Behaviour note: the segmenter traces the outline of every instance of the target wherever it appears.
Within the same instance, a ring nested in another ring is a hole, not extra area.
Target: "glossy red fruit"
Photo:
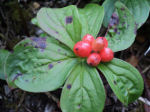
[[[91,45],[92,43],[95,39],[92,35],[88,34],[86,34],[82,39],[82,41],[85,41],[90,43]]]
[[[103,38],[98,38],[92,42],[92,51],[97,52],[101,52],[99,51],[103,49],[105,44],[104,45],[104,41]]]
[[[89,56],[87,59],[87,63],[92,66],[96,66],[100,63],[101,59],[100,55],[97,53],[93,53],[90,55]]]
[[[88,42],[82,41],[80,41],[76,43],[73,49],[74,52],[77,56],[82,57],[88,57],[90,54],[92,49],[90,44]]]
[[[102,38],[104,42],[104,47],[108,47],[108,42],[106,38],[104,37],[96,37],[98,38]]]
[[[107,62],[111,61],[114,57],[114,55],[113,51],[109,48],[105,48],[101,50],[100,53],[101,61],[103,62]]]

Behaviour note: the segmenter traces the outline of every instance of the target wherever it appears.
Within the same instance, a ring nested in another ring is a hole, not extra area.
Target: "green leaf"
[[[105,91],[103,85],[103,84],[98,73],[96,69],[88,66],[87,64],[81,63],[79,65],[74,68],[70,74],[69,78],[67,80],[65,85],[64,86],[61,97],[61,108],[63,112],[102,112],[103,108],[104,108],[105,98]]]
[[[85,6],[85,8],[80,10],[81,13],[84,14],[86,19],[87,19],[87,23],[89,27],[90,32],[95,38],[99,32],[103,21],[104,13],[104,8],[99,6],[100,5],[93,4],[89,4]]]
[[[5,80],[4,70],[4,66],[7,58],[9,54],[9,51],[8,51],[4,49],[0,49],[0,79],[1,79]]]
[[[112,15],[115,10],[115,4],[117,0],[105,0],[102,6],[104,7],[105,14],[103,22],[103,24],[106,28],[108,26],[110,19]]]
[[[74,44],[82,39],[83,36],[88,33],[93,33],[92,35],[98,35],[94,33],[96,33],[97,33],[101,26],[101,22],[103,18],[103,8],[95,4],[90,4],[85,7],[85,9],[80,9],[81,11],[79,12],[77,8],[77,7],[72,5],[64,8],[57,8],[53,9],[49,8],[43,8],[38,12],[37,17],[38,22],[40,27],[46,32],[50,35],[57,39],[66,45],[70,48],[73,49]],[[91,13],[93,10],[94,5],[97,9],[94,13]],[[90,13],[91,14],[90,17],[92,18],[90,18],[86,16]],[[86,12],[87,11],[89,11],[89,13]],[[85,14],[81,12],[85,12]],[[100,15],[97,14],[99,13]],[[97,19],[96,21],[94,20]],[[99,18],[96,18],[97,17]]]
[[[127,7],[133,15],[137,25],[138,25],[139,28],[142,24],[144,24],[144,23],[147,19],[148,18],[150,9],[148,4],[147,1],[148,0],[122,0],[122,1]]]
[[[82,33],[85,34],[87,33],[86,25],[84,27],[85,22],[81,22],[81,17],[79,15],[77,8],[74,6],[68,6],[68,7],[56,9],[47,8],[43,8],[38,12],[37,17],[38,22],[41,28],[50,35],[57,39],[63,43],[65,44],[72,49],[73,49],[74,44],[78,41],[82,39],[81,38]],[[81,30],[83,26],[85,29]]]
[[[31,21],[32,24],[39,26],[38,23],[36,16],[35,18],[32,18]]]
[[[106,78],[113,91],[121,102],[125,104],[128,104],[133,102],[134,101],[142,94],[143,90],[143,80],[140,74],[137,70],[136,68],[135,68],[131,65],[126,62],[123,61],[118,59],[113,59],[111,62],[107,63],[103,63],[98,66],[98,67],[104,75]]]
[[[147,3],[147,0],[121,0],[121,1],[130,11],[134,17],[135,20],[137,25],[138,25],[139,28],[144,22],[145,22],[149,15],[149,11],[150,9]],[[104,26],[107,27],[110,20],[111,16],[115,9],[115,3],[118,1],[116,0],[105,0],[103,4],[105,12],[105,15],[103,23]]]
[[[128,8],[124,7],[126,6],[120,2],[116,2],[115,6],[116,8],[116,12],[114,13],[113,14],[111,19],[110,22],[109,26],[111,26],[107,35],[106,36],[107,39],[109,44],[108,43],[108,47],[112,49],[115,52],[123,50],[131,46],[131,45],[134,41],[135,40],[135,36],[137,28],[137,26],[133,23],[135,23],[134,19],[132,15],[128,9]]]
[[[150,8],[150,1],[148,0],[147,1],[149,5]]]
[[[8,79],[8,83],[9,81],[11,86],[13,83],[18,87],[26,91],[35,92],[40,92],[51,91],[56,89],[63,85],[64,82],[68,76],[71,71],[78,61],[75,57],[73,52],[68,48],[66,46],[50,37],[41,38],[31,37],[33,38],[28,38],[24,40],[18,44],[16,46],[13,53],[9,55],[6,65],[6,72]]]

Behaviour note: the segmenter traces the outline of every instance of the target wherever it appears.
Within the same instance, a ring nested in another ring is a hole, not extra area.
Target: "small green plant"
[[[96,4],[89,4],[83,8],[78,8],[74,5],[68,6],[64,8],[43,8],[38,12],[37,16],[34,20],[37,25],[45,32],[43,37],[31,37],[21,41],[14,47],[14,51],[11,53],[1,51],[0,55],[3,54],[4,56],[0,56],[1,61],[0,64],[1,69],[0,73],[3,79],[5,73],[5,78],[11,88],[19,88],[26,91],[33,92],[42,92],[53,91],[63,86],[60,102],[60,105],[63,112],[102,112],[104,107],[105,101],[105,90],[97,69],[101,71],[107,80],[110,86],[115,94],[122,103],[126,105],[134,101],[142,94],[143,88],[143,80],[138,70],[129,64],[122,60],[114,58],[111,62],[101,62],[95,67],[89,66],[86,61],[86,58],[80,58],[75,55],[73,51],[73,48],[76,43],[82,40],[83,36],[87,34],[90,34],[96,37],[103,23],[104,27],[108,27],[108,31],[106,37],[108,41],[108,48],[110,48],[115,52],[123,50],[131,46],[135,39],[136,31],[146,19],[149,16],[144,13],[144,17],[137,19],[138,12],[135,14],[128,9],[132,9],[131,8],[128,2],[131,0],[119,0],[121,1],[113,0],[105,0],[102,7]],[[149,12],[149,8],[148,4],[144,7],[148,8],[148,14]],[[109,6],[111,5],[112,10],[108,11]],[[141,2],[146,3],[146,0],[144,0]],[[105,59],[105,53],[104,55],[104,61]]]

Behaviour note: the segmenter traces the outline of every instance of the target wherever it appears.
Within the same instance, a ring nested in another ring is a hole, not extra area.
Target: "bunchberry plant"
[[[77,42],[74,46],[73,50],[76,55],[82,58],[88,57],[87,60],[87,64],[91,65],[92,66],[97,66],[100,62],[100,61],[104,62],[108,62],[112,60],[114,58],[114,54],[112,50],[109,48],[108,47],[108,42],[106,38],[104,37],[97,37],[95,40],[94,37],[92,35],[88,34],[86,34],[82,39],[82,41]]]
[[[91,65],[92,66],[96,66],[100,63],[101,59],[100,55],[97,53],[92,53],[92,55],[91,53],[87,59],[87,64]]]
[[[105,46],[106,46],[104,42],[103,38],[99,38],[99,36],[97,39],[92,42],[92,48],[93,52],[100,52],[100,49],[101,51],[104,47]]]
[[[96,37],[98,38],[102,38],[104,42],[104,47],[108,47],[108,42],[106,38],[104,37]]]
[[[105,90],[101,79],[97,69],[101,71],[107,80],[110,86],[115,94],[122,103],[126,105],[134,101],[142,94],[143,88],[143,81],[141,76],[137,69],[132,66],[126,62],[122,60],[113,57],[113,52],[121,51],[129,47],[134,42],[136,34],[136,30],[140,27],[147,17],[149,12],[149,7],[146,0],[136,0],[136,8],[144,4],[144,9],[148,9],[138,17],[139,13],[135,13],[131,8],[130,3],[134,4],[133,0],[105,0],[103,7],[96,4],[89,4],[82,9],[77,7],[73,5],[62,8],[44,8],[40,9],[35,19],[38,26],[45,32],[43,37],[33,37],[27,38],[16,45],[12,53],[5,52],[1,58],[0,65],[2,72],[0,72],[6,80],[8,84],[11,88],[19,88],[26,91],[33,92],[43,92],[52,91],[57,89],[63,86],[60,102],[60,105],[63,112],[102,112],[104,107],[105,101]],[[99,54],[95,52],[91,54],[87,53],[90,48],[90,46],[86,53],[77,52],[84,49],[84,45],[88,46],[91,45],[90,42],[85,42],[82,38],[88,34],[92,35],[91,39],[97,36],[102,24],[106,27],[108,27],[108,31],[106,35],[106,39],[108,40],[108,45],[103,45],[104,52]],[[81,41],[78,46],[74,48],[75,44],[79,42]],[[144,19],[140,19],[141,15],[144,15]],[[90,64],[91,62],[94,63],[92,67]],[[92,60],[98,60],[98,63]]]
[[[73,49],[74,52],[77,56],[82,57],[88,57],[90,54],[92,50],[92,48],[89,42],[84,41],[80,41],[76,43]]]
[[[114,57],[114,55],[113,51],[109,48],[105,48],[107,47],[103,48],[100,52],[101,60],[103,62],[107,62],[111,61]]]
[[[92,46],[92,43],[95,39],[92,35],[88,34],[86,34],[82,39],[82,41],[84,41],[89,42]]]

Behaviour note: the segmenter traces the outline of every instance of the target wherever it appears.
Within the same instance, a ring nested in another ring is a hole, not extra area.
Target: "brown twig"
[[[140,54],[143,50],[144,47],[145,49],[145,45],[146,46],[148,42],[145,42],[143,46],[142,44],[142,46],[138,51],[136,55],[136,57],[141,57]],[[144,55],[143,53],[142,56]]]
[[[18,112],[18,111],[22,104],[24,100],[26,93],[27,92],[23,92],[23,93],[19,102],[19,103],[16,108],[16,112]]]
[[[31,110],[23,105],[23,106],[27,112],[33,112]]]
[[[1,39],[7,40],[7,39],[1,32],[0,34],[0,38],[3,38]]]
[[[59,103],[59,99],[55,96],[50,93],[51,92],[47,92],[45,93],[48,97],[49,98],[51,99],[58,104]]]
[[[146,67],[142,72],[143,74],[147,72],[150,68],[150,65]]]
[[[144,81],[145,91],[146,91],[145,96],[147,95],[148,100],[150,100],[150,91],[148,85],[146,81],[146,79],[145,75],[144,75],[142,70],[141,70],[140,66],[137,66],[137,67],[140,72],[142,76]]]
[[[6,34],[5,34],[7,38],[9,35],[10,27],[9,18],[8,14],[6,14],[7,18],[6,16],[6,21],[7,27]]]
[[[81,0],[78,0],[76,4],[78,6],[79,5]]]
[[[106,31],[105,36],[106,37],[109,32],[110,27],[111,28],[109,24],[108,27]]]
[[[131,55],[135,55],[134,51],[133,50],[133,46],[131,46],[129,50],[130,50],[131,54]]]
[[[5,20],[6,18],[4,15],[4,14],[1,8],[0,7],[0,12],[3,19]]]

